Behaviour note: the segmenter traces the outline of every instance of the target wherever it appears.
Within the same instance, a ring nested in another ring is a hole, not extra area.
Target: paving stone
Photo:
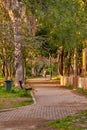
[[[0,113],[0,121],[6,121],[19,119],[20,120],[24,119],[35,118],[35,119],[40,118],[50,120],[54,120],[59,118],[63,118],[69,115],[73,115],[78,112],[82,110],[83,110],[87,109],[87,98],[83,96],[75,95],[77,94],[72,93],[72,91],[63,89],[56,87],[44,87],[38,88],[38,87],[34,89],[38,90],[36,91],[34,96],[36,100],[36,104],[34,104],[27,106],[22,107],[14,110],[3,112]]]

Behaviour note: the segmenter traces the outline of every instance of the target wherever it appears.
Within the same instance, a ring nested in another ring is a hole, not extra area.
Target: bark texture
[[[6,0],[1,0],[2,3],[8,13],[10,18],[12,22],[14,35],[14,43],[13,41],[14,47],[14,60],[15,76],[15,86],[18,86],[19,85],[19,81],[20,79],[23,83],[24,81],[24,71],[22,62],[22,58],[21,45],[22,40],[21,39],[21,22],[24,15],[24,6],[23,9],[21,4],[23,4],[17,1],[19,0],[10,0],[12,1]]]

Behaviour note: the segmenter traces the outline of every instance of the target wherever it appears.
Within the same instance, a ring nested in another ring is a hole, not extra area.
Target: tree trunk
[[[15,86],[19,86],[19,80],[21,80],[24,84],[24,71],[22,61],[21,45],[21,17],[23,17],[22,14],[20,3],[16,0],[12,1],[14,0],[10,1],[6,0],[2,0],[2,4],[3,4],[6,10],[7,11],[12,22],[13,27],[14,39],[14,61],[15,75]]]
[[[73,69],[74,73],[73,81],[74,87],[75,89],[77,87],[78,83],[77,70],[77,48],[75,48],[74,51],[74,65]]]
[[[6,49],[4,47],[3,49],[4,61],[4,69],[5,79],[7,80],[9,76],[8,69],[8,60],[6,54]]]
[[[84,47],[83,51],[82,55],[83,53],[82,58],[82,73],[84,77],[86,74],[86,47],[85,49]]]
[[[49,55],[49,59],[50,71],[50,79],[52,79],[52,58],[50,54]]]
[[[59,54],[57,54],[57,74],[60,75],[60,69],[59,71],[60,61]]]
[[[21,24],[20,19],[16,18],[15,18],[13,22],[13,26],[14,36],[14,49],[15,47],[14,52],[14,62],[15,76],[15,86],[18,86],[19,84],[19,80],[23,82],[24,82],[24,70],[22,60],[21,44]]]
[[[62,47],[60,57],[60,73],[63,77],[64,71],[64,51]]]
[[[15,76],[15,86],[18,86],[19,84],[19,80],[23,81],[21,82],[24,83],[24,69],[22,61],[22,56],[21,47],[22,41],[21,37],[22,38],[21,34],[22,28],[21,30],[22,26],[23,21],[24,22],[28,23],[27,22],[29,23],[29,27],[30,31],[29,29],[30,34],[34,36],[36,31],[36,20],[35,16],[29,16],[29,21],[27,16],[27,19],[25,16],[26,8],[22,2],[23,1],[15,0],[1,0],[2,3],[8,13],[9,16],[12,22],[13,27],[14,39],[14,60]]]
[[[74,73],[74,76],[77,76],[77,49],[75,47],[74,52],[74,65],[73,69]]]

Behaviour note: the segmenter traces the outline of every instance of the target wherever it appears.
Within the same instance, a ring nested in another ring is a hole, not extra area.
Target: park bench
[[[25,90],[26,93],[25,93],[27,96],[27,92],[28,90],[32,90],[32,88],[30,87],[23,86],[23,85],[22,81],[19,81],[19,82],[21,89]]]

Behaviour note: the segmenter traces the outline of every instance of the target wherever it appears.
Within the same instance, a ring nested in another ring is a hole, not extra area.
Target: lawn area
[[[33,103],[32,97],[30,91],[27,92],[27,95],[25,95],[25,90],[19,89],[21,88],[17,88],[13,86],[12,85],[12,90],[10,91],[6,91],[6,89],[4,85],[2,86],[0,86],[0,110],[5,109],[13,108],[18,107],[19,107],[31,104]]]
[[[75,116],[69,116],[63,119],[59,119],[55,121],[49,123],[48,125],[54,128],[56,129],[54,130],[87,130],[87,110],[83,112],[79,114],[78,114]]]

